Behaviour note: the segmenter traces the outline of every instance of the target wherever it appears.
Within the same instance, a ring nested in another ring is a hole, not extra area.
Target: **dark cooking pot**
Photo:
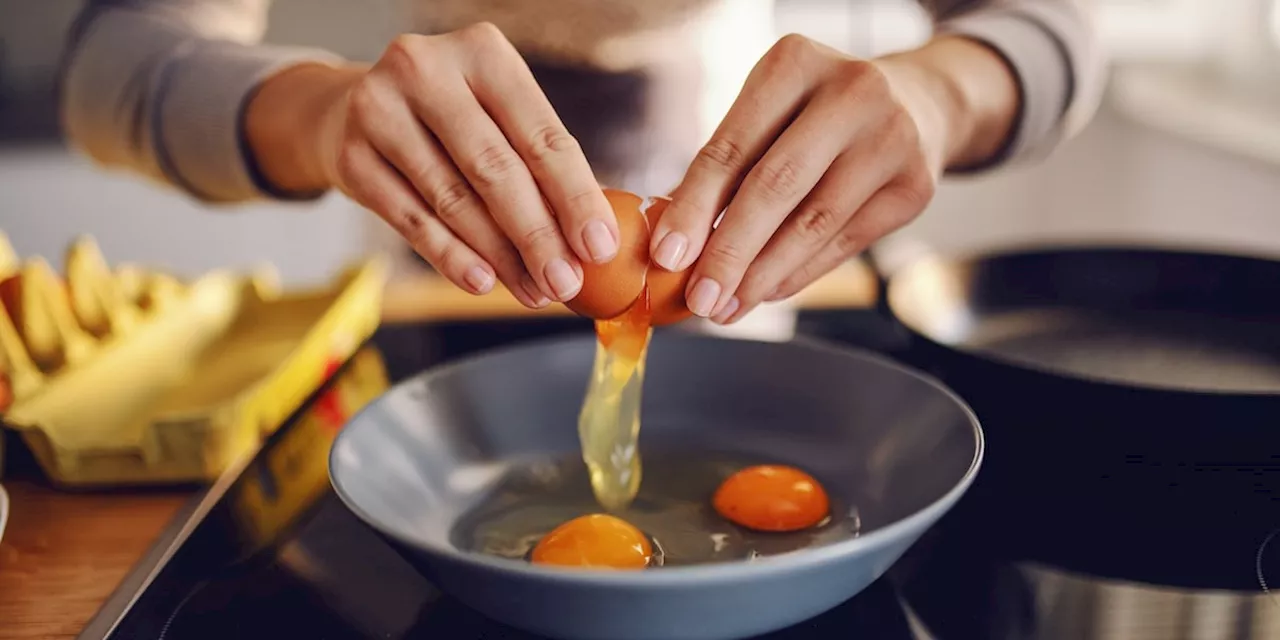
[[[997,550],[1004,555],[1098,577],[1183,588],[1259,591],[1259,572],[1280,583],[1280,548],[1260,557],[1259,550],[1280,524],[1280,263],[1264,259],[1174,248],[1065,246],[1014,250],[967,257],[932,257],[912,263],[888,276],[883,308],[910,336],[905,359],[934,373],[975,408],[989,437],[989,450],[983,474],[947,522],[953,540]]]

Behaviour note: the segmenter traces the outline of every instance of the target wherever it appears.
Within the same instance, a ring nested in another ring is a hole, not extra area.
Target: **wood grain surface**
[[[389,323],[409,323],[484,320],[505,318],[569,316],[573,313],[561,304],[553,304],[539,310],[530,310],[519,303],[510,293],[500,286],[487,295],[478,296],[465,292],[438,275],[425,273],[393,279],[385,290],[382,314],[383,321]],[[868,265],[860,261],[850,261],[838,267],[803,290],[787,303],[801,309],[860,309],[872,307],[879,294],[875,275]]]
[[[193,495],[191,491],[96,493],[69,493],[56,490],[35,479],[5,477],[3,484],[11,499],[10,520],[0,542],[0,640],[46,640],[74,638],[178,510]]]

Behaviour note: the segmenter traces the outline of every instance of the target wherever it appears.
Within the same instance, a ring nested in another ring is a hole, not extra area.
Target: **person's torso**
[[[515,46],[528,56],[606,71],[625,71],[651,65],[697,42],[699,27],[716,6],[734,0],[417,0],[412,3],[413,18],[419,28],[439,33],[451,31],[476,22],[486,21],[495,24]],[[746,0],[758,4],[772,5],[771,0]]]
[[[530,55],[584,65],[603,70],[624,70],[652,64],[657,60],[687,56],[689,49],[707,29],[709,21],[721,21],[738,16],[772,14],[774,0],[409,0],[416,26],[436,32],[450,31],[475,22],[486,21],[496,24],[518,48]],[[997,0],[915,0],[925,11],[935,16],[953,15]],[[873,3],[877,0],[848,0]]]
[[[657,194],[672,188],[713,125],[714,114],[726,108],[755,60],[772,42],[773,0],[405,0],[414,30],[423,33],[446,33],[481,21],[494,23],[524,56],[558,114],[583,147],[600,180],[612,186]]]

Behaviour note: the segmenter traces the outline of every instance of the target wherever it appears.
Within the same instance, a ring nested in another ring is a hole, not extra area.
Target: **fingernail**
[[[592,220],[586,224],[583,230],[583,239],[592,260],[598,263],[607,262],[615,256],[618,250],[618,243],[613,234],[603,222],[598,220]]]
[[[670,232],[661,240],[653,257],[656,263],[669,271],[674,271],[678,269],[688,247],[688,239],[684,234],[677,232]]]
[[[494,276],[480,266],[471,266],[465,273],[463,278],[467,285],[471,287],[474,292],[479,294],[488,293],[494,282]]]
[[[577,274],[567,261],[561,258],[557,258],[548,263],[544,270],[544,275],[558,300],[565,301],[572,299],[581,287],[581,282]]]
[[[540,289],[532,278],[526,273],[522,278],[521,283],[521,287],[535,308],[541,308],[550,304],[550,301]]]
[[[695,284],[687,301],[690,309],[694,314],[704,318],[710,316],[717,302],[721,292],[721,285],[711,278],[702,278]]]
[[[728,301],[720,312],[720,313],[712,320],[718,324],[724,324],[736,313],[740,306],[740,300],[735,296]]]

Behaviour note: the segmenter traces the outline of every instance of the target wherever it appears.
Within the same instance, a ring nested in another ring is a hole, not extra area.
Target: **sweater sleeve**
[[[1017,77],[1022,102],[1013,134],[1001,153],[984,166],[971,169],[976,170],[1042,158],[1084,128],[1097,110],[1106,83],[1106,63],[1093,25],[1090,0],[987,0],[977,1],[934,0],[923,2],[934,14],[937,34],[955,34],[973,38],[988,45],[1004,58]]]
[[[271,0],[90,0],[72,26],[63,56],[59,87],[61,119],[68,142],[103,166],[134,171],[176,187],[203,201],[222,203],[244,201],[260,197],[305,198],[319,194],[275,194],[256,172],[243,138],[242,117],[245,105],[260,82],[280,69],[304,62],[336,62],[339,57],[321,50],[261,45]]]

